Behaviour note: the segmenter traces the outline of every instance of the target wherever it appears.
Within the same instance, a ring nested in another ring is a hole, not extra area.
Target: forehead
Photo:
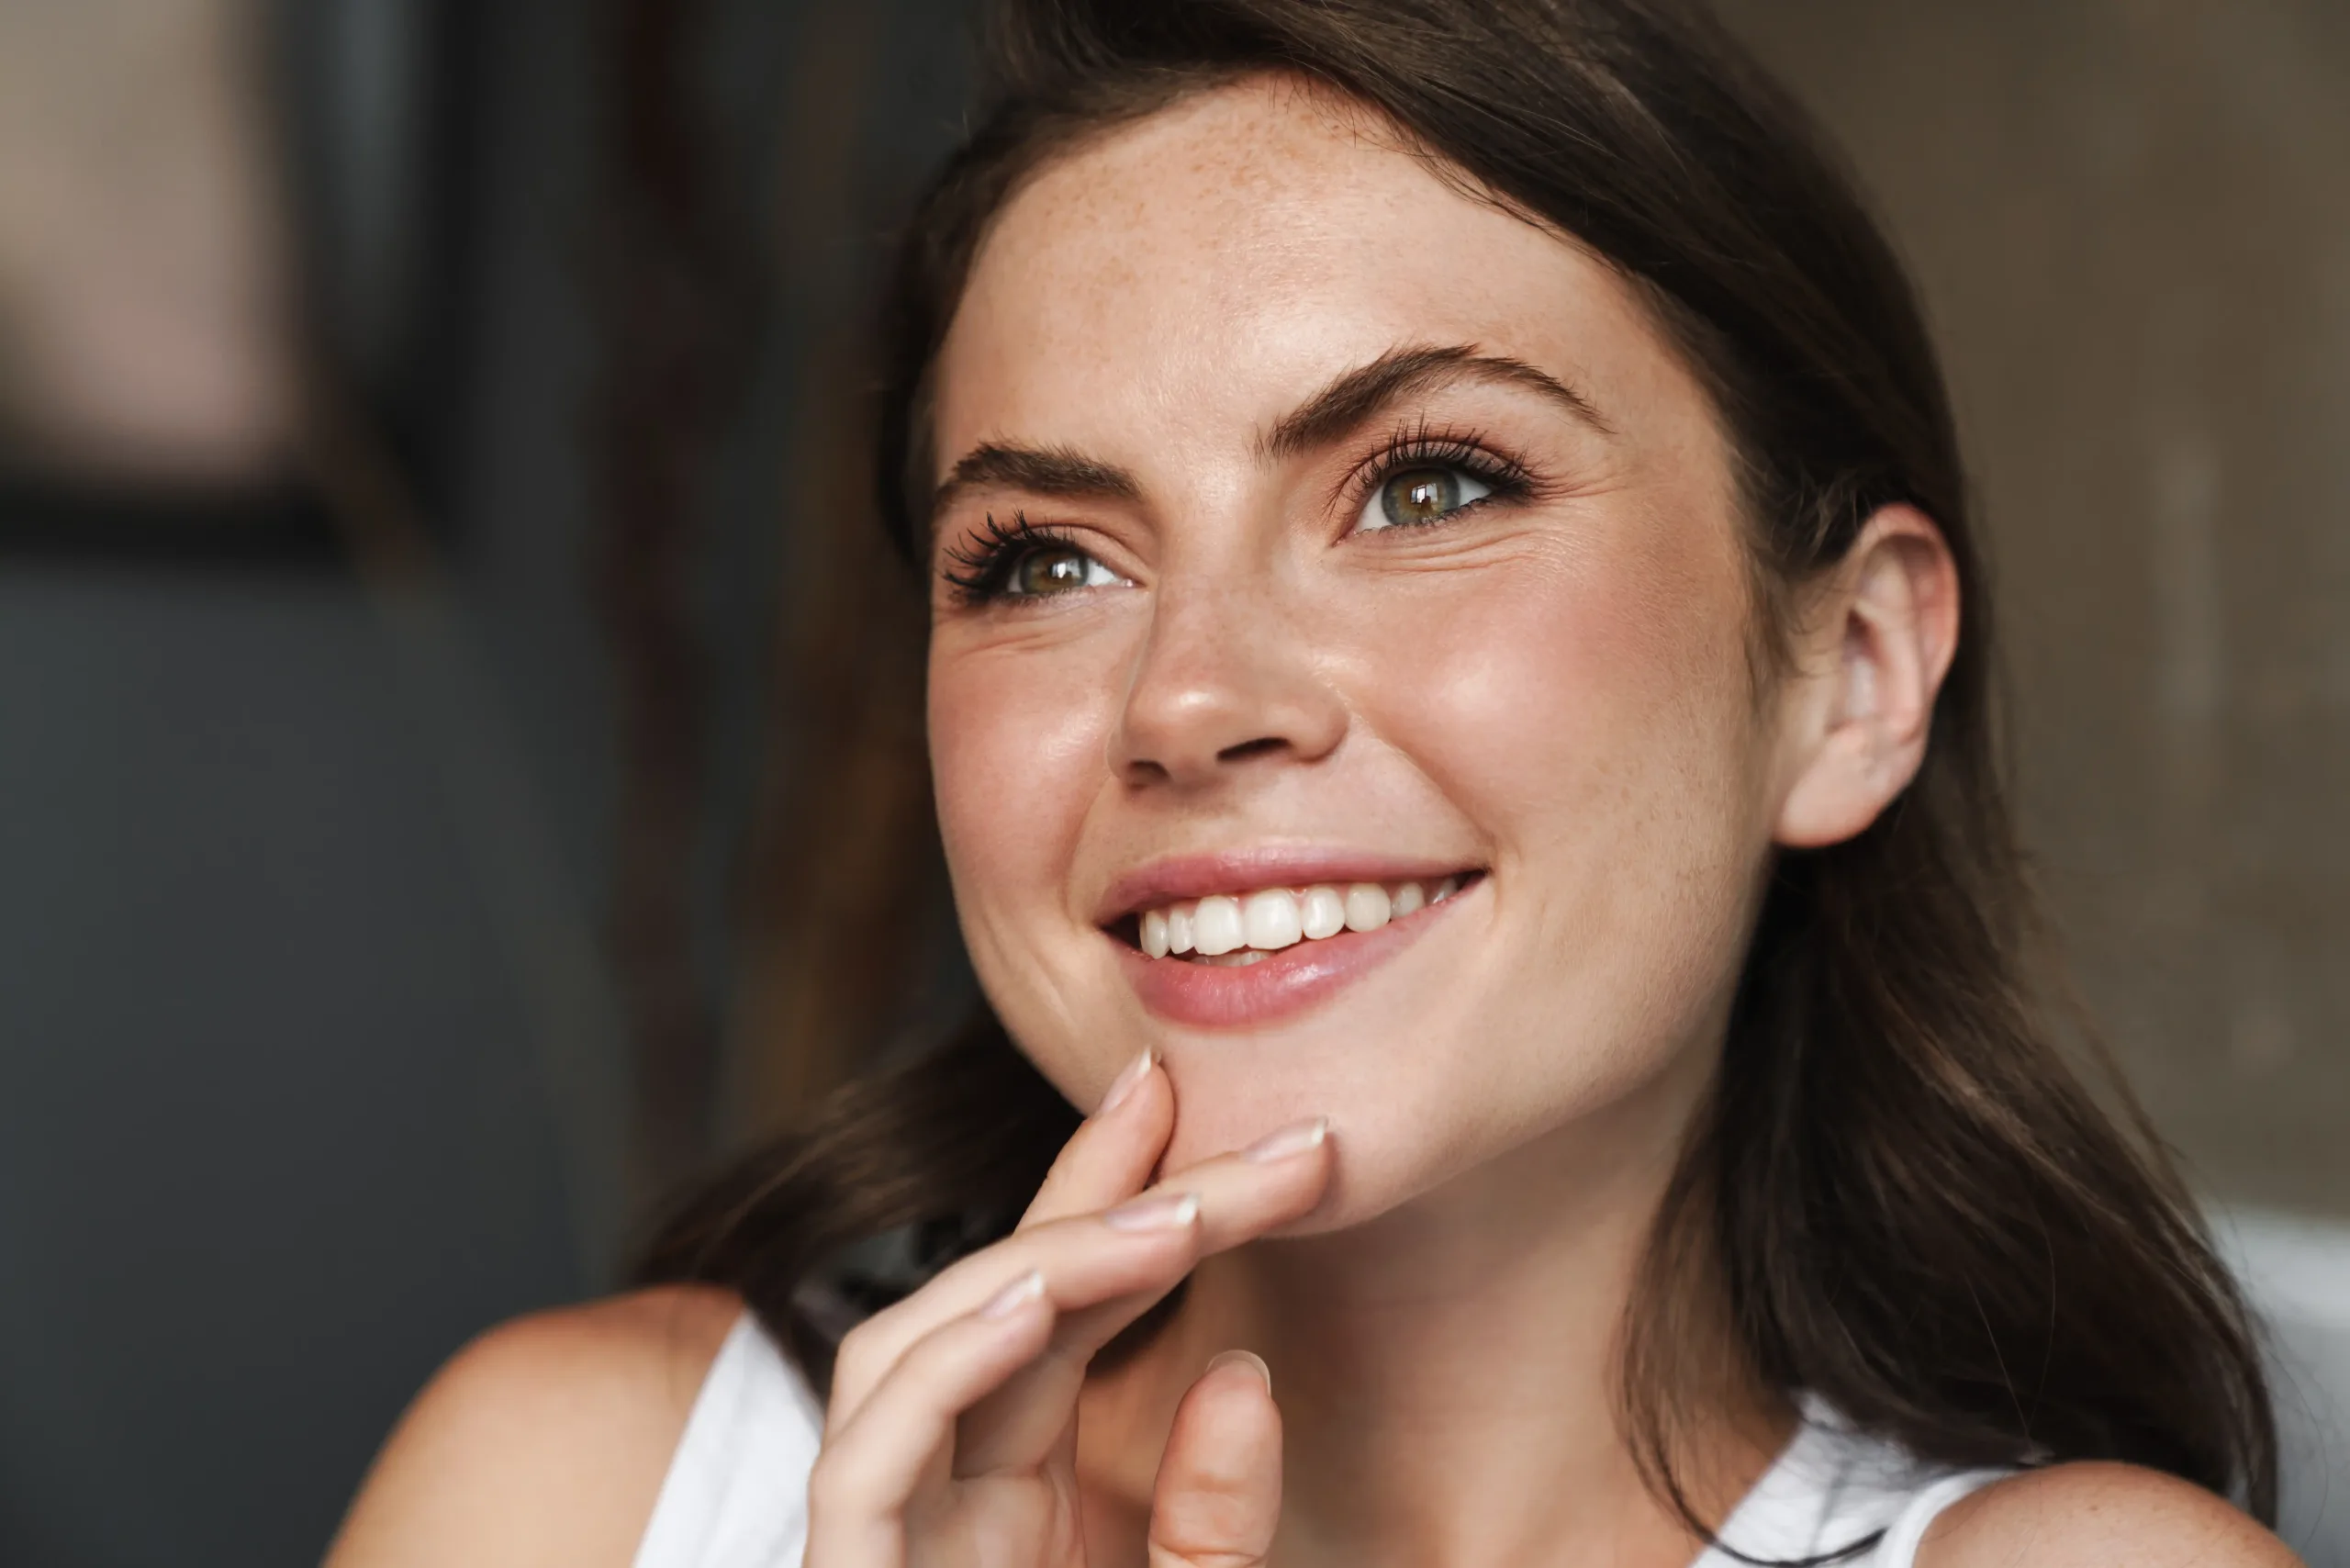
[[[1266,428],[1312,389],[1403,344],[1457,343],[1525,359],[1577,386],[1676,378],[1673,365],[1628,286],[1579,245],[1471,193],[1371,113],[1303,84],[1269,77],[1199,94],[1055,161],[1013,197],[983,244],[940,358],[935,416],[942,463],[980,440],[1029,439],[1129,457],[1136,445],[1225,441]]]

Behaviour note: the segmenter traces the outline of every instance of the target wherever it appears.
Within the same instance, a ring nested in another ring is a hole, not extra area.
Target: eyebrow
[[[935,519],[967,490],[992,487],[1008,488],[1043,496],[1135,501],[1141,498],[1142,486],[1128,470],[1088,457],[1067,447],[1036,448],[987,442],[966,454],[934,494],[931,515]]]
[[[1337,377],[1275,424],[1264,438],[1260,448],[1268,458],[1289,458],[1330,443],[1395,401],[1462,381],[1483,381],[1515,385],[1537,393],[1602,434],[1613,431],[1586,396],[1531,364],[1512,357],[1485,353],[1470,345],[1400,347]]]
[[[1576,389],[1526,361],[1481,352],[1472,345],[1400,347],[1342,375],[1276,422],[1259,442],[1259,454],[1270,461],[1292,457],[1328,445],[1396,401],[1459,382],[1482,381],[1515,385],[1537,393],[1600,433],[1614,433],[1590,400]],[[1137,501],[1143,487],[1131,471],[1065,447],[1033,447],[990,442],[975,447],[960,458],[933,495],[931,515],[934,521],[968,490],[1002,487],[1046,497]]]

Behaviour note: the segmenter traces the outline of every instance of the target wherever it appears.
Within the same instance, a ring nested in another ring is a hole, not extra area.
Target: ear
[[[1796,673],[1787,681],[1780,700],[1782,788],[1774,840],[1789,847],[1817,847],[1843,841],[1862,833],[1914,778],[1922,761],[1936,698],[1957,645],[1960,593],[1956,565],[1940,529],[1917,508],[1896,504],[1873,514],[1848,554],[1807,589],[1795,650]]]

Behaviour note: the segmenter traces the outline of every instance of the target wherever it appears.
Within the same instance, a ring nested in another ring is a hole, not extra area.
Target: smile
[[[1482,866],[1403,865],[1349,854],[1316,855],[1205,857],[1148,868],[1111,892],[1102,928],[1134,991],[1148,1012],[1166,1022],[1212,1029],[1262,1027],[1315,1006],[1384,966],[1484,889],[1491,878]]]
[[[1431,881],[1323,883],[1301,889],[1271,888],[1180,901],[1140,912],[1136,935],[1137,946],[1150,959],[1175,958],[1197,963],[1243,968],[1303,942],[1323,942],[1348,933],[1370,933],[1456,896],[1464,884],[1462,875],[1449,875]]]

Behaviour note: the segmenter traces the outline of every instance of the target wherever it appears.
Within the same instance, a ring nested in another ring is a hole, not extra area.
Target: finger
[[[848,1421],[910,1350],[946,1324],[970,1314],[1013,1282],[1032,1272],[1041,1275],[1058,1311],[1082,1310],[1138,1293],[1163,1294],[1186,1273],[1197,1257],[1199,1203],[1189,1193],[1166,1192],[1100,1214],[1057,1221],[1022,1231],[954,1264],[916,1293],[854,1327],[843,1338],[836,1351],[827,1428]]]
[[[1178,1282],[1171,1278],[1151,1288],[1090,1305],[1061,1295],[1057,1280],[1051,1283],[1061,1313],[1050,1346],[964,1417],[958,1437],[957,1465],[965,1473],[1029,1467],[1043,1462],[1073,1414],[1092,1356]],[[1310,1212],[1326,1188],[1332,1159],[1325,1125],[1319,1119],[1277,1132],[1248,1151],[1205,1161],[1134,1201],[1146,1204],[1177,1184],[1199,1197],[1200,1257],[1249,1240]]]
[[[942,1326],[910,1348],[846,1423],[827,1435],[809,1480],[810,1532],[807,1557],[811,1562],[877,1563],[902,1556],[902,1516],[927,1474],[946,1473],[940,1459],[948,1451],[958,1415],[1046,1347],[1055,1316],[1040,1274],[1032,1272],[1015,1281],[979,1310]]]
[[[1235,1351],[1217,1358],[1181,1403],[1158,1472],[1148,1538],[1151,1568],[1258,1568],[1270,1552],[1281,1502],[1281,1424],[1264,1362],[1248,1352]]]
[[[1175,1117],[1171,1082],[1147,1049],[1121,1073],[1104,1094],[1102,1102],[1065,1145],[1020,1222],[1022,1227],[1109,1207],[1138,1192],[1147,1182],[1170,1136]]]
[[[1244,1151],[1210,1159],[1102,1215],[1051,1221],[1017,1233],[951,1266],[912,1295],[864,1321],[842,1340],[835,1361],[827,1426],[850,1417],[906,1350],[942,1324],[966,1315],[1030,1269],[1039,1271],[1068,1329],[1035,1372],[966,1421],[966,1435],[981,1467],[994,1469],[1036,1462],[1067,1421],[1091,1355],[1178,1282],[1200,1255],[1237,1245],[1311,1212],[1328,1182],[1332,1160],[1326,1124],[1319,1118],[1279,1130]],[[1176,1215],[1185,1197],[1195,1197],[1196,1226]]]
[[[1314,1117],[1281,1127],[1245,1149],[1212,1158],[1146,1189],[1141,1198],[1177,1189],[1196,1193],[1200,1199],[1203,1256],[1241,1245],[1309,1215],[1326,1192],[1333,1169],[1333,1148],[1326,1117]]]

